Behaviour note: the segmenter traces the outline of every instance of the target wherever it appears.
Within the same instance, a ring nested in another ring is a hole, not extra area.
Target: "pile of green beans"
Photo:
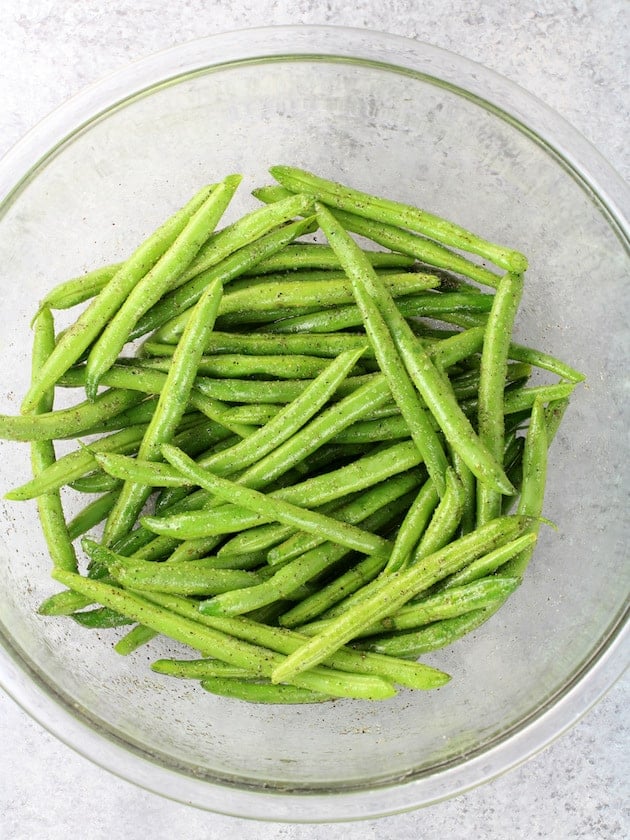
[[[180,659],[156,660],[151,668],[166,677],[197,680],[204,691],[255,703],[310,703],[338,698],[385,700],[401,688],[430,690],[447,684],[450,675],[417,660],[423,654],[451,644],[489,619],[518,588],[533,553],[542,517],[548,452],[581,374],[559,359],[512,340],[528,262],[524,256],[419,208],[337,184],[291,166],[271,167],[276,183],[253,191],[263,204],[221,230],[215,230],[242,180],[236,174],[203,189],[124,260],[62,283],[44,295],[33,321],[32,381],[19,416],[0,416],[0,437],[31,445],[32,478],[5,494],[11,501],[35,500],[52,563],[52,578],[67,587],[41,603],[41,615],[68,617],[84,628],[110,629],[119,635],[113,649],[126,656],[161,633],[183,646]],[[72,324],[56,333],[53,313],[81,307]],[[76,439],[77,448],[57,458],[54,440]],[[54,409],[54,398],[77,394],[72,406]],[[90,495],[72,519],[65,512]],[[307,241],[320,230],[327,243]],[[364,249],[350,234],[372,242]]]

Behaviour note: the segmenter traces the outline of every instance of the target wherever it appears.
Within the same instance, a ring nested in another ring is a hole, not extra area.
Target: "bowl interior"
[[[627,254],[600,201],[552,149],[486,104],[431,78],[359,60],[284,57],[236,63],[181,76],[120,103],[72,134],[38,166],[3,208],[0,226],[0,295],[6,319],[0,340],[5,361],[0,411],[15,414],[27,384],[30,347],[29,320],[42,293],[61,280],[122,257],[203,183],[240,171],[245,179],[228,218],[257,206],[248,189],[269,181],[268,165],[288,162],[368,190],[412,202],[525,252],[531,261],[517,328],[517,339],[559,355],[587,374],[587,383],[578,389],[552,451],[545,511],[559,531],[544,528],[526,580],[507,607],[465,641],[425,658],[454,675],[449,686],[426,694],[403,691],[393,700],[374,704],[344,701],[310,707],[261,707],[215,698],[193,685],[151,673],[148,662],[177,647],[161,640],[125,659],[110,649],[117,632],[87,632],[66,620],[37,617],[36,606],[58,587],[52,582],[33,503],[1,505],[0,580],[3,631],[12,646],[69,708],[110,738],[124,742],[155,763],[201,779],[255,791],[324,792],[368,788],[403,779],[421,779],[457,765],[524,726],[579,677],[614,631],[624,607],[629,575],[622,553],[628,511],[622,491],[628,460],[624,395],[628,331]],[[0,484],[4,489],[28,479],[27,447],[1,442]],[[77,506],[77,498],[67,495],[68,510]]]

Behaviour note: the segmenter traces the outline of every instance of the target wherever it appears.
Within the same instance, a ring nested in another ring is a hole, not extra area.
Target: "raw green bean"
[[[24,414],[20,416],[0,415],[0,438],[18,441],[44,441],[67,437],[76,437],[88,432],[97,425],[142,400],[142,395],[132,390],[118,389],[110,389],[97,396],[94,401],[86,401],[69,408],[45,412],[40,414]],[[28,410],[32,411],[29,398],[29,403],[23,403],[23,408],[28,405]]]
[[[214,235],[205,243],[188,269],[182,275],[179,282],[184,283],[215,266],[238,250],[258,240],[279,226],[283,225],[296,216],[309,212],[312,205],[312,197],[304,195],[294,195],[284,200],[277,202],[272,206],[257,209],[247,214]],[[264,254],[256,262],[260,262],[272,254]],[[281,247],[290,244],[286,242]]]
[[[298,484],[272,491],[269,498],[289,502],[295,505],[321,505],[349,494],[363,490],[391,476],[408,470],[419,464],[420,457],[415,446],[411,442],[398,444],[328,473],[308,479]],[[171,516],[171,522],[189,532],[200,534],[216,531],[221,532],[239,531],[261,521],[259,516],[234,505],[224,506],[220,508],[187,512]],[[122,468],[132,469],[132,462],[122,456],[105,456],[101,460],[113,474]],[[254,486],[262,486],[272,480],[264,470],[261,478],[257,464],[252,470],[242,475],[238,482],[248,481]],[[238,537],[221,549],[220,554],[246,552],[253,549],[244,536],[242,540]]]
[[[358,642],[354,646],[360,650],[380,653],[384,655],[396,656],[413,659],[426,653],[448,646],[477,628],[491,617],[505,601],[501,600],[492,607],[471,611],[460,616],[435,622],[418,630],[399,634],[378,640],[366,640]]]
[[[297,649],[306,638],[299,633],[282,628],[266,626],[243,617],[236,618],[205,616],[197,611],[196,604],[180,597],[150,594],[149,599],[183,617],[188,617],[198,621],[204,625],[227,633],[243,641],[262,645],[266,648],[282,654],[288,654]],[[448,675],[432,667],[416,662],[412,663],[387,657],[359,654],[348,647],[335,652],[326,662],[327,666],[349,674],[356,674],[380,676],[400,685],[426,690],[444,685],[450,679]]]
[[[216,677],[244,679],[257,677],[255,672],[214,659],[181,660],[175,659],[159,659],[151,664],[151,668],[154,672],[182,679],[201,679]]]
[[[546,434],[548,446],[550,446],[557,432],[570,401],[568,396],[560,399],[556,399],[549,402],[545,410]]]
[[[496,286],[499,278],[488,270],[430,240],[412,233],[399,227],[339,209],[331,211],[345,229],[370,239],[380,245],[411,256],[424,263],[461,274],[486,285]],[[254,190],[253,194],[262,201],[274,201],[291,194],[288,190],[271,186]],[[329,203],[323,199],[324,203]]]
[[[94,603],[91,597],[83,595],[71,590],[66,589],[51,596],[43,601],[38,608],[38,614],[46,616],[65,615],[69,615]]]
[[[411,630],[434,622],[456,617],[465,613],[495,605],[499,601],[503,602],[519,586],[519,580],[515,578],[500,578],[492,576],[443,591],[407,605],[396,612],[367,627],[355,637],[362,638],[383,634]],[[300,632],[311,637],[328,626],[331,619],[324,619],[300,627]]]
[[[103,376],[101,382],[106,385],[116,383],[130,390],[136,390],[146,394],[160,394],[167,380],[167,373],[152,369],[144,364],[133,364],[121,359],[119,363],[108,370]],[[251,433],[255,429],[223,419],[228,407],[208,393],[201,393],[197,388],[193,388],[190,394],[189,405],[211,419],[243,437]],[[66,387],[76,387],[85,383],[85,368],[81,367],[69,371],[60,378],[59,385]],[[212,391],[213,380],[205,379],[196,379],[196,385],[205,384],[204,391]],[[227,392],[231,395],[229,386]]]
[[[492,243],[455,224],[413,206],[371,195],[332,181],[328,181],[306,171],[287,166],[272,166],[269,171],[276,180],[292,192],[307,192],[326,204],[377,221],[413,230],[447,246],[471,252],[489,260],[499,267],[510,271],[523,272],[527,267],[527,260],[521,253]]]
[[[443,295],[427,292],[396,299],[399,312],[404,318],[430,317],[445,320],[445,316],[457,312],[484,314],[490,310],[493,296],[482,294],[452,292]],[[302,315],[296,314],[289,318],[283,314],[282,319],[263,328],[265,332],[273,334],[328,333],[363,325],[363,319],[359,307],[355,305],[345,305],[327,309],[318,309]],[[479,326],[476,322],[473,326]]]
[[[244,440],[221,453],[202,459],[202,463],[205,468],[225,474],[231,474],[252,464],[274,450],[306,424],[325,404],[349,373],[362,354],[362,348],[343,353],[326,367],[313,382],[307,385],[303,392],[290,403],[280,410],[278,414],[263,427]]]
[[[153,267],[133,288],[125,298],[118,310],[108,322],[90,350],[86,367],[86,392],[89,398],[94,398],[103,373],[113,365],[140,317],[168,291],[174,280],[184,272],[222,216],[241,180],[241,176],[228,176],[211,194],[192,216],[174,242]]]
[[[395,546],[388,560],[388,564],[394,558],[392,568],[385,567],[386,574],[381,575],[379,579],[372,582],[370,586],[356,592],[330,610],[326,615],[337,616],[351,609],[356,609],[361,603],[370,599],[378,592],[387,588],[390,574],[417,564],[426,557],[445,547],[456,531],[461,519],[464,502],[464,489],[456,474],[452,468],[448,468],[446,475],[446,490],[441,500],[436,503],[432,486],[426,493],[421,495],[417,508],[408,519],[402,523],[397,534]],[[412,541],[414,537],[420,538],[418,543]],[[430,514],[430,521],[426,522]]]
[[[365,336],[360,334],[354,335],[347,333],[279,335],[262,333],[248,334],[228,333],[214,331],[204,349],[204,353],[214,355],[235,353],[263,355],[286,355],[300,354],[325,358],[333,358],[345,351],[364,348],[364,356],[370,355],[370,349]],[[147,340],[143,345],[143,352],[149,356],[173,355],[174,345]]]
[[[64,282],[56,286],[44,297],[40,303],[36,318],[43,309],[47,308],[59,310],[67,309],[84,302],[97,295],[101,292],[123,264],[119,263],[101,267],[82,275]]]
[[[241,505],[264,517],[280,521],[306,531],[323,534],[331,541],[368,554],[384,552],[389,548],[388,542],[356,527],[332,519],[323,515],[268,496],[244,486],[219,477],[201,468],[180,450],[165,444],[162,448],[163,455],[169,462],[201,487],[227,501],[231,501]],[[177,527],[172,528],[169,523],[169,517],[160,518],[148,516],[143,518],[143,524],[155,533],[178,537],[190,536]]]
[[[119,654],[124,656],[129,655],[140,647],[145,645],[158,635],[158,632],[142,624],[138,624],[114,645],[114,650]]]
[[[482,351],[478,396],[477,422],[479,438],[496,460],[502,457],[504,442],[504,414],[503,401],[508,357],[514,321],[523,290],[523,275],[507,273],[500,281],[488,319]],[[481,480],[477,485],[477,525],[481,525],[501,514],[501,494]]]
[[[30,481],[8,492],[4,497],[13,500],[24,500],[33,498],[58,489],[94,469],[97,465],[93,455],[98,452],[107,452],[128,453],[135,452],[141,440],[145,430],[145,426],[136,426],[116,432],[108,437],[102,438],[68,454],[51,463],[41,472]]]
[[[512,342],[509,346],[508,357],[513,360],[527,363],[555,374],[564,379],[576,384],[585,380],[585,375],[581,373],[555,357],[541,351]]]
[[[158,563],[130,559],[102,549],[98,544],[86,538],[83,542],[84,549],[96,562],[103,563],[113,578],[125,588],[140,591],[153,591],[184,595],[215,595],[244,587],[251,587],[262,582],[261,577],[254,572],[229,569],[217,569],[213,563],[202,560],[187,561],[179,563]]]
[[[546,420],[544,406],[542,400],[536,400],[533,407],[530,422],[525,441],[523,456],[523,478],[518,510],[519,514],[530,516],[534,520],[533,531],[537,533],[542,516],[548,457],[548,443],[546,431]],[[503,576],[522,578],[533,553],[533,545],[524,550],[498,572]]]
[[[474,561],[460,571],[450,576],[436,587],[437,591],[447,590],[466,585],[492,574],[501,566],[507,563],[510,557],[517,556],[534,546],[537,538],[536,533],[532,532],[523,535],[510,543],[509,557],[503,549],[492,552]]]
[[[439,340],[429,345],[427,349],[438,370],[445,371],[451,366],[468,358],[480,350],[482,346],[485,329],[481,327],[474,327],[451,337]]]
[[[133,623],[132,619],[122,615],[117,612],[106,607],[102,607],[80,612],[74,612],[70,616],[74,621],[83,627],[90,629],[106,629],[128,625]]]
[[[437,493],[433,480],[429,479],[419,491],[409,509],[397,535],[392,552],[385,567],[386,572],[391,573],[407,566],[412,552],[429,522],[431,516],[440,499]],[[448,494],[448,488],[453,479],[449,477],[451,471],[447,469],[445,499]]]
[[[457,571],[480,556],[518,536],[531,526],[531,520],[526,517],[503,517],[486,524],[473,533],[459,538],[446,547],[432,554],[405,570],[392,573],[388,579],[388,586],[376,592],[374,596],[364,601],[335,619],[328,628],[311,639],[273,669],[271,677],[273,682],[289,682],[295,675],[315,666],[348,641],[354,638],[364,627],[393,613],[416,595],[447,575]]]
[[[89,494],[104,493],[120,488],[120,482],[102,471],[98,470],[83,476],[74,480],[68,484],[70,488],[78,492]]]
[[[446,379],[438,370],[399,312],[394,302],[369,265],[362,260],[361,252],[347,233],[321,205],[317,205],[319,221],[332,245],[338,252],[346,270],[352,278],[357,301],[365,316],[372,321],[382,317],[385,329],[389,331],[401,360],[431,413],[435,418],[449,443],[456,449],[477,478],[507,495],[514,494],[514,489],[508,481],[501,466],[479,439],[460,407]],[[427,462],[427,454],[423,452],[425,463],[440,495],[444,492],[444,475],[446,458],[440,445],[440,458]]]
[[[234,638],[195,621],[174,614],[157,606],[149,600],[100,582],[84,578],[70,572],[54,570],[53,577],[67,586],[92,597],[103,605],[108,606],[179,642],[189,645],[204,654],[241,667],[253,670],[258,676],[269,677],[275,664],[283,662],[285,657],[263,648]],[[355,674],[349,675],[322,667],[297,677],[289,683],[316,690],[322,690],[338,696],[351,696],[364,699],[385,699],[392,696],[395,692],[390,682],[379,677]]]
[[[169,342],[175,340],[181,334],[189,314],[188,310],[194,305],[209,283],[216,280],[225,284],[256,264],[262,259],[277,251],[307,231],[312,224],[311,218],[285,225],[243,246],[217,264],[205,270],[168,294],[151,308],[137,323],[130,337],[137,338],[153,330],[158,330],[154,338],[159,341]]]
[[[144,434],[138,450],[138,459],[156,461],[161,459],[160,450],[162,443],[171,440],[182,417],[184,409],[189,399],[197,371],[197,366],[208,336],[212,331],[222,293],[222,285],[217,281],[209,285],[197,303],[176,350],[154,414]],[[136,482],[125,482],[115,505],[107,519],[103,539],[109,545],[131,530],[143,506],[151,492],[151,486]]]
[[[54,488],[39,497],[37,503],[38,513],[43,535],[54,566],[69,570],[75,570],[77,566],[77,559],[67,527],[63,508],[58,489]],[[32,357],[32,376],[34,380],[42,366],[55,347],[54,321],[50,310],[46,308],[41,310],[34,323],[34,333]],[[31,466],[35,482],[48,469],[57,462],[54,444],[49,440],[40,440],[31,442]],[[33,410],[36,415],[52,410],[55,390],[51,389],[43,394]]]
[[[255,268],[255,274],[262,274],[276,272],[293,272],[306,269],[336,269],[340,267],[336,255],[328,246],[317,243],[305,243],[300,242],[291,244],[257,264]],[[394,253],[390,251],[371,251],[366,251],[367,257],[375,267],[394,268],[411,267],[414,263],[414,258],[402,253]],[[289,198],[292,194],[287,191],[281,199]]]
[[[233,678],[208,677],[201,680],[201,687],[206,691],[216,695],[259,704],[291,704],[318,703],[334,699],[334,696],[291,685],[275,685],[269,682],[256,682]]]
[[[177,213],[166,222],[139,247],[129,259],[124,262],[108,284],[57,342],[56,346],[40,370],[36,381],[32,383],[23,404],[24,412],[32,410],[44,392],[55,383],[65,371],[73,365],[101,332],[128,294],[168,249],[192,216],[212,192],[210,187],[204,187]]]
[[[226,592],[200,604],[200,611],[205,614],[214,615],[239,615],[282,599],[296,600],[294,594],[297,589],[327,569],[345,555],[346,551],[342,546],[331,545],[318,538],[314,546],[283,565],[267,581],[246,590]],[[339,521],[357,524],[367,519],[383,507],[408,494],[408,489],[400,487],[400,481],[394,491],[398,494],[393,497],[390,486],[386,495],[381,488],[378,494],[372,492],[367,504],[361,504],[361,499],[352,502],[332,514]]]
[[[381,507],[409,492],[419,485],[421,478],[421,472],[415,470],[398,474],[367,489],[345,504],[337,508],[332,515],[336,518],[355,524],[362,521]],[[301,533],[296,533],[267,553],[267,560],[270,565],[285,563],[296,558],[324,543],[323,537]]]
[[[463,490],[462,503],[462,511],[460,519],[459,532],[462,536],[473,531],[475,527],[476,501],[476,483],[475,478],[472,472],[456,452],[450,448],[449,454],[456,473],[460,481]],[[510,476],[506,468],[506,475]]]
[[[506,414],[515,413],[527,409],[531,409],[536,399],[540,399],[545,402],[560,400],[569,397],[575,388],[575,383],[560,383],[553,385],[544,385],[527,388],[522,387],[505,393],[504,400],[504,411]]]
[[[352,286],[346,278],[326,280],[289,280],[256,284],[252,287],[227,293],[222,302],[219,312],[221,316],[235,312],[243,312],[273,310],[278,308],[290,310],[294,307],[315,306],[334,306],[353,302]],[[435,276],[425,273],[414,272],[381,276],[382,281],[393,297],[415,294],[437,287],[439,281]]]

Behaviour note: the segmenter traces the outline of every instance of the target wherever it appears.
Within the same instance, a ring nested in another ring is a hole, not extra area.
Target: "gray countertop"
[[[581,131],[625,177],[630,173],[630,156],[627,149],[630,6],[627,0],[438,0],[355,0],[354,4],[308,0],[184,0],[178,3],[143,0],[29,0],[6,0],[0,6],[0,30],[3,34],[0,62],[0,155],[57,105],[103,75],[162,48],[208,34],[251,26],[285,24],[335,24],[377,29],[425,41],[459,53],[505,75],[539,97]],[[590,840],[619,838],[630,835],[627,788],[628,762],[628,677],[624,678],[578,725],[538,756],[499,779],[469,793],[421,811],[362,823],[310,826],[253,823],[205,813],[157,797],[111,775],[69,750],[24,714],[6,695],[0,693],[0,836],[3,840],[124,837],[130,840],[169,838],[284,838],[427,838],[584,838]]]

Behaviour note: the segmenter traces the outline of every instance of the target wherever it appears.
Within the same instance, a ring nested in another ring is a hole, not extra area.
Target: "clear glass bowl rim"
[[[110,108],[164,82],[198,71],[238,62],[284,58],[341,58],[382,65],[450,87],[499,114],[540,143],[588,189],[593,192],[622,241],[629,243],[630,190],[620,176],[587,140],[545,104],[509,80],[479,64],[432,45],[381,32],[346,27],[294,25],[237,30],[187,42],[135,62],[80,92],[46,117],[26,135],[0,160],[0,200],[3,206],[48,157],[69,138]],[[528,760],[571,727],[600,699],[625,670],[628,660],[628,620],[618,625],[556,697],[513,732],[458,765],[438,770],[430,775],[349,791],[281,794],[214,783],[184,775],[154,761],[112,737],[68,705],[47,685],[9,640],[0,636],[0,686],[31,716],[66,745],[103,768],[150,791],[186,804],[238,817],[289,822],[331,822],[382,816],[429,805],[476,787]]]

